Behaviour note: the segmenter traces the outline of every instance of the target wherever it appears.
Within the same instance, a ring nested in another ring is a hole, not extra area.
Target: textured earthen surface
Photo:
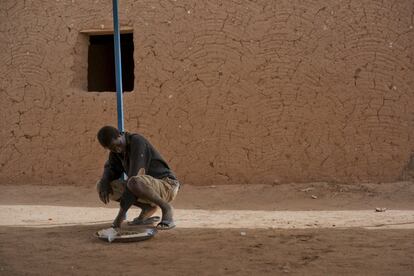
[[[385,184],[342,184],[308,183],[276,185],[250,185],[184,186],[173,203],[177,228],[167,231],[161,231],[150,241],[125,244],[109,244],[96,239],[92,234],[109,226],[117,212],[118,203],[114,202],[109,203],[109,208],[103,208],[103,203],[99,202],[94,188],[90,186],[56,185],[2,185],[0,196],[0,275],[192,275],[291,275],[412,275],[414,270],[413,216],[414,204],[414,186],[411,181]],[[286,213],[288,218],[273,217],[270,223],[266,218],[268,213]],[[139,209],[134,207],[128,213],[128,219],[132,219],[139,214]],[[342,213],[328,224],[326,214]],[[386,212],[375,212],[375,207],[386,207]],[[138,230],[124,224],[122,231]],[[212,211],[214,215],[210,221],[206,215]],[[264,229],[260,229],[267,220],[268,224]],[[350,214],[352,219],[348,220],[345,214]],[[404,212],[406,219],[400,220]],[[308,229],[294,229],[303,226]],[[316,200],[310,195],[318,195]],[[187,228],[189,223],[195,228]],[[213,224],[220,219],[220,224]]]
[[[120,1],[120,25],[134,27],[135,92],[125,94],[126,130],[139,131],[150,139],[163,154],[184,182],[201,185],[212,184],[328,181],[345,182],[370,181],[394,181],[402,178],[412,162],[414,121],[412,92],[414,87],[413,1],[181,1]],[[0,6],[0,183],[30,184],[90,184],[98,178],[106,155],[95,140],[95,133],[104,124],[116,124],[115,94],[86,92],[87,53],[88,39],[80,30],[112,27],[112,9],[110,1],[18,1],[4,0]]]

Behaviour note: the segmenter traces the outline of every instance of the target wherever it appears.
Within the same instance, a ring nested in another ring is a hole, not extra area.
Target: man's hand
[[[106,183],[106,184],[101,181],[99,187],[99,192],[98,190],[100,200],[105,204],[109,203],[109,194],[112,194],[113,192],[111,187],[109,183]]]
[[[120,208],[117,216],[114,220],[111,227],[115,229],[119,229],[122,223],[126,218],[126,211],[122,208]]]
[[[146,174],[145,168],[140,168],[137,174],[137,176],[144,175]]]

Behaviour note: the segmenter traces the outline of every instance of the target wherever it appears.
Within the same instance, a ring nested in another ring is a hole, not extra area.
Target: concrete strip
[[[369,228],[414,229],[414,210],[388,210],[384,212],[376,212],[372,210],[316,211],[261,211],[239,210],[223,210],[217,211],[203,210],[175,209],[176,225],[181,228],[226,228],[249,229],[271,228],[290,229],[319,228],[349,228],[358,227]],[[110,223],[117,213],[117,208],[49,206],[27,205],[0,205],[0,226],[48,227]],[[137,215],[137,211],[129,212],[129,216]]]

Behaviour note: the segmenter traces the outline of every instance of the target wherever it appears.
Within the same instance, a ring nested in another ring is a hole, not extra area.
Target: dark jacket
[[[167,177],[174,179],[176,179],[175,175],[169,167],[167,163],[158,152],[151,144],[151,143],[142,136],[138,134],[125,132],[126,144],[126,149],[125,154],[121,154],[110,152],[109,157],[105,164],[102,178],[103,184],[108,184],[113,180],[120,178],[124,172],[129,178],[137,175],[139,169],[144,168],[147,175],[149,175],[155,178],[160,179]]]

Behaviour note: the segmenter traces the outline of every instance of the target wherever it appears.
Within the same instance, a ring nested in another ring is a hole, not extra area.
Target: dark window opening
[[[115,69],[114,46],[114,36],[112,35],[90,35],[89,39],[88,60],[88,91],[96,91],[100,92],[105,91],[116,91]],[[134,66],[133,53],[134,49],[133,40],[133,33],[120,34],[121,47],[122,79],[123,91],[132,91],[134,88]]]

